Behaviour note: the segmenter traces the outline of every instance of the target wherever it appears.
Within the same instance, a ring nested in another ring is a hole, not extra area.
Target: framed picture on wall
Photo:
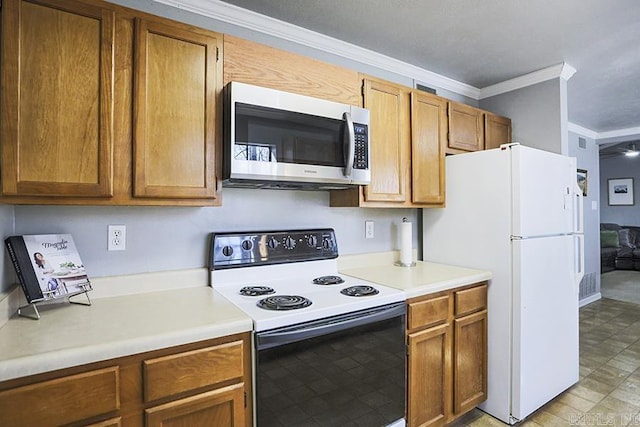
[[[583,196],[586,197],[587,195],[587,183],[588,185],[587,176],[587,170],[581,169],[577,169],[577,183],[578,187],[582,190]]]
[[[626,206],[634,205],[634,197],[633,178],[619,178],[617,179],[608,179],[608,204],[613,206],[617,205]]]

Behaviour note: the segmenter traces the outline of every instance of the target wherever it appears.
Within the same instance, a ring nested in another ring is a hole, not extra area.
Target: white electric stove
[[[333,229],[236,233],[213,233],[211,241],[211,286],[254,319],[253,345],[255,409],[254,423],[260,427],[285,427],[295,425],[338,427],[367,425],[396,427],[405,425],[406,335],[406,305],[403,291],[339,274],[337,268],[338,247]]]

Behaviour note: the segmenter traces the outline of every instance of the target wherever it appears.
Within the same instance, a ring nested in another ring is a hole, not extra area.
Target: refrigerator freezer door
[[[521,420],[578,381],[579,360],[578,351],[578,287],[575,281],[575,248],[574,235],[517,240],[513,240],[514,284],[513,292],[512,407],[512,416]]]
[[[517,236],[545,236],[570,233],[574,232],[575,224],[574,214],[575,200],[576,174],[575,159],[550,152],[519,146],[511,146],[512,162],[512,183],[513,203],[512,210],[513,214],[512,235]]]

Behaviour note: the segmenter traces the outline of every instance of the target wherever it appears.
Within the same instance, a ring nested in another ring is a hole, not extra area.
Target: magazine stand
[[[46,305],[53,302],[67,299],[68,303],[88,306],[92,305],[88,292],[92,289],[91,283],[88,279],[86,283],[77,285],[83,289],[77,293],[58,295],[60,296],[48,295],[45,291],[45,298],[37,301],[33,301],[29,304],[19,307],[17,311],[18,316],[25,317],[35,320],[40,320],[40,314],[38,310],[38,305]],[[84,294],[87,301],[72,301],[71,298]]]

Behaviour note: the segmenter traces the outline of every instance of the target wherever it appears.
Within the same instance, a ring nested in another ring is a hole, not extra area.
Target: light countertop
[[[198,284],[206,281],[206,268],[190,271],[135,276],[94,280],[94,297],[90,307],[66,303],[46,305],[39,308],[41,316],[40,320],[12,316],[4,325],[0,324],[0,381],[81,365],[243,332],[252,331],[252,320],[211,287]],[[340,273],[403,290],[408,298],[424,295],[488,280],[492,277],[489,271],[418,261],[414,268],[394,267],[395,252],[344,256],[337,259]],[[144,293],[125,294],[133,289]],[[173,289],[179,281],[183,287]],[[147,288],[139,284],[149,283]]]
[[[492,276],[491,271],[473,269],[424,261],[417,261],[414,267],[401,267],[393,265],[393,259],[377,257],[370,257],[367,262],[367,257],[363,255],[360,259],[349,259],[342,262],[339,269],[340,273],[383,285],[400,289],[405,291],[407,298],[411,298],[489,280]]]
[[[95,299],[90,307],[66,303],[39,307],[41,319],[37,320],[15,316],[0,328],[0,381],[103,360],[249,331],[253,328],[252,320],[209,286],[187,288]],[[83,296],[76,296],[79,301]]]

